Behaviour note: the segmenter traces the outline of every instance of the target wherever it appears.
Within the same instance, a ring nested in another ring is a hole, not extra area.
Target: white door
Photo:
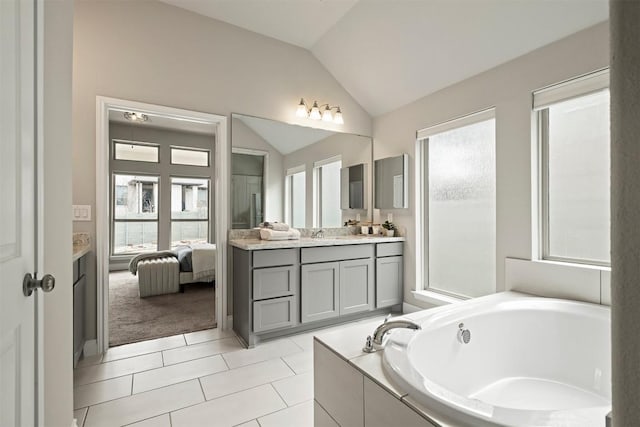
[[[26,272],[35,272],[35,137],[35,66],[34,62],[35,46],[35,0],[0,0],[0,426],[29,426],[35,423],[35,366],[34,359],[35,325],[34,296],[28,297],[23,296],[22,282]]]

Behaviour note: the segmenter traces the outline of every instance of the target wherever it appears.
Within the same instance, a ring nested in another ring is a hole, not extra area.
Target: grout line
[[[125,427],[130,426],[137,423],[149,420],[155,418],[160,417],[164,415],[170,415],[169,411],[165,413],[159,414],[146,418],[135,421],[132,422],[124,425],[121,427]]]
[[[119,374],[112,377],[110,377],[86,383],[77,385],[76,386],[74,381],[74,389],[80,387],[85,386],[90,384],[94,384],[114,379],[123,377],[129,375],[133,375],[139,373],[145,372],[156,369],[162,368],[164,366],[158,366],[160,367],[146,368],[146,367],[140,371],[136,371],[123,374]]]
[[[340,425],[330,413],[323,407],[321,403],[314,399],[313,398],[314,405],[314,407],[316,403],[324,412],[330,419],[334,421],[335,425],[340,426]],[[315,412],[315,407],[314,408],[314,414]]]
[[[164,351],[160,351],[161,358],[162,362],[162,366],[165,367],[166,365],[165,366],[164,355]]]
[[[89,409],[87,406],[86,411],[83,411],[83,416],[81,421],[80,419],[80,426],[78,427],[83,427],[86,420]]]
[[[89,407],[98,405],[120,399],[132,396],[134,394],[132,393],[133,387],[133,379],[132,377],[131,390],[129,395],[120,396],[100,401],[91,404],[87,406],[87,408]],[[74,406],[74,411],[78,410],[83,408],[77,408],[77,410]],[[120,378],[124,378],[122,377],[117,377]]]
[[[231,350],[218,352],[207,355],[195,357],[194,358],[181,361],[173,363],[166,364],[163,366],[173,366],[182,363],[184,363],[208,357],[219,355],[223,355],[223,354],[237,351],[242,349],[233,349]],[[199,343],[198,345],[203,344],[207,344],[205,343]],[[169,351],[174,350],[172,349],[170,350],[166,350],[164,351]],[[163,361],[164,363],[164,359],[163,357]]]
[[[197,377],[198,383],[199,383],[203,398],[205,402],[207,401],[206,394],[203,387],[200,377],[198,379]]]
[[[290,407],[286,401],[274,385],[273,382],[270,382],[269,384],[274,390],[281,399],[285,405],[286,408]],[[277,381],[279,381],[278,379]]]

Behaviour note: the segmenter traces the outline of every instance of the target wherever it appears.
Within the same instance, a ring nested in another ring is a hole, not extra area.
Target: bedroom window
[[[113,151],[115,160],[122,160],[144,162],[155,163],[159,163],[159,148],[157,145],[153,144],[138,142],[118,140],[113,140]]]
[[[205,167],[209,167],[209,151],[196,149],[171,147],[171,164],[176,165],[198,166]]]
[[[296,228],[305,228],[305,223],[306,211],[305,207],[306,199],[306,179],[305,166],[302,165],[295,168],[288,169],[286,173],[285,182],[285,222]]]
[[[534,103],[538,124],[538,140],[540,156],[540,201],[541,255],[543,259],[599,265],[610,265],[610,150],[608,69],[541,90],[534,93]]]
[[[423,269],[426,289],[443,294],[466,297],[477,297],[495,292],[496,286],[496,175],[494,110],[492,109],[419,131],[418,137],[421,141],[423,172],[422,193],[425,237]]]
[[[113,206],[112,251],[114,255],[123,255],[135,253],[157,251],[158,216],[159,176],[152,176],[113,174]]]
[[[209,241],[209,179],[193,178],[171,177],[171,246],[172,248],[182,245],[205,242]]]
[[[325,160],[319,161],[314,163],[314,187],[315,214],[314,227],[342,227],[342,213],[340,203],[340,172],[342,164],[340,155]]]

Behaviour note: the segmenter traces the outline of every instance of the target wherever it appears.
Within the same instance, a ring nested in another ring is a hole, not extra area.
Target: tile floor
[[[323,332],[341,329],[344,324],[301,334],[262,343],[251,349],[244,349],[233,333],[214,329],[131,344],[110,349],[104,356],[89,357],[80,361],[74,373],[74,402],[75,416],[79,427],[110,426],[207,426],[298,427],[313,426],[313,336]],[[372,320],[368,318],[354,323]]]

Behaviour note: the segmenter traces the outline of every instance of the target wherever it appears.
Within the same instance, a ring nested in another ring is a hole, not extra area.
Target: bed
[[[144,297],[184,291],[184,285],[191,283],[204,282],[215,282],[216,244],[202,243],[179,247],[170,251],[162,251],[140,254],[133,258],[129,264],[129,269],[132,274],[138,276],[139,296]]]

